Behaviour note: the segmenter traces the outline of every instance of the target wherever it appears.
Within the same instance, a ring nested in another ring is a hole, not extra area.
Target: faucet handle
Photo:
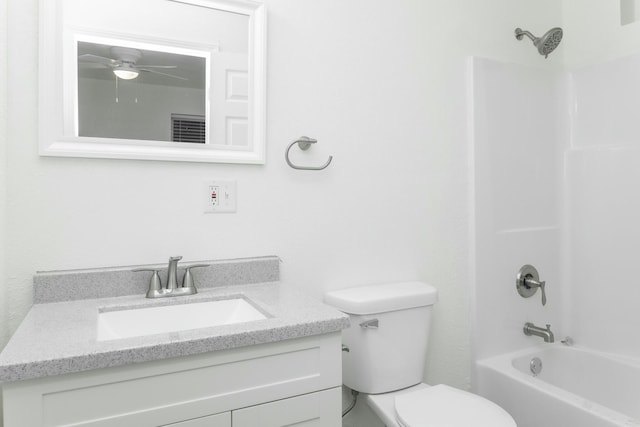
[[[525,277],[525,285],[533,289],[538,287],[541,289],[542,299],[542,306],[546,305],[546,301],[547,301],[546,297],[545,288],[546,283],[547,282],[543,281],[540,282],[532,278],[527,277],[526,279]]]
[[[147,295],[149,298],[149,295],[155,293],[160,292],[162,288],[161,281],[159,274],[159,269],[147,268],[138,268],[130,271],[134,272],[144,272],[148,271],[153,272],[150,281],[148,290]]]
[[[187,266],[185,272],[183,279],[182,287],[185,288],[193,288],[195,292],[196,289],[192,273],[191,274],[191,269],[196,268],[204,267],[208,267],[211,265],[207,264],[198,264],[194,265]]]
[[[539,281],[539,275],[537,270],[532,265],[524,265],[519,271],[516,277],[516,286],[518,293],[525,298],[531,297],[540,287],[542,296],[542,306],[546,305],[547,299],[545,289],[546,281]]]
[[[570,336],[566,336],[565,339],[561,340],[561,343],[568,346],[572,346],[574,345],[574,341]]]

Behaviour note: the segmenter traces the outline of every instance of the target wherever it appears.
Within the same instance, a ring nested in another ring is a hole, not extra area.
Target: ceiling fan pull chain
[[[118,90],[119,86],[118,80],[119,80],[116,76],[115,78],[115,102],[118,103],[119,103],[119,94]]]

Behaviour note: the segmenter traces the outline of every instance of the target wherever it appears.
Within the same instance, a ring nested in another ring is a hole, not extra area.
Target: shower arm
[[[522,40],[525,35],[529,38],[535,43],[538,38],[528,31],[517,28],[515,31],[515,35],[518,40]]]

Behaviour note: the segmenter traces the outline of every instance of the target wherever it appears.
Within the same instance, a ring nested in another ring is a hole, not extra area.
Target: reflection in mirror
[[[640,0],[620,0],[620,9],[621,25],[625,25],[633,23],[637,21],[640,17]]]
[[[206,133],[206,75],[206,57],[175,54],[154,50],[140,49],[119,45],[108,45],[78,41],[78,135],[82,137],[94,137],[201,143],[205,143]]]
[[[263,0],[40,0],[41,21],[40,154],[50,156],[93,157],[238,163],[265,163],[265,74],[266,18]]]

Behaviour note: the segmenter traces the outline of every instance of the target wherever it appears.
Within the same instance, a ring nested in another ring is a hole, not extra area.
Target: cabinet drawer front
[[[277,401],[233,411],[232,415],[233,427],[280,427],[293,425],[301,427],[337,427],[341,425],[341,387],[331,389]]]
[[[176,423],[169,424],[162,427],[231,427],[231,412],[225,412],[225,413],[208,416],[190,420]]]

